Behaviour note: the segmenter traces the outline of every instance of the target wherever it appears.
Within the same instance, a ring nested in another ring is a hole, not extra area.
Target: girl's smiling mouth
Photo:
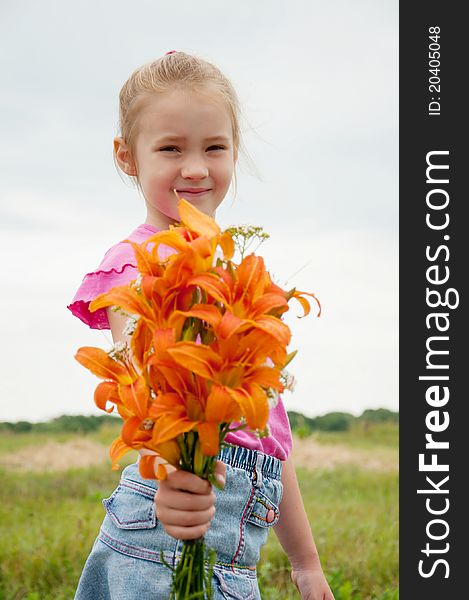
[[[199,196],[207,192],[211,191],[211,189],[203,188],[186,188],[188,189],[177,190],[178,195],[186,195],[190,197],[197,196]]]

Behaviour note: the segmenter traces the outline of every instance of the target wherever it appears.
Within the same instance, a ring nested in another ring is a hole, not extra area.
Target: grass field
[[[103,427],[100,431],[85,435],[65,434],[1,434],[0,447],[0,600],[72,600],[83,565],[104,515],[101,499],[110,495],[117,484],[121,473],[110,470],[106,448],[118,433],[113,427]],[[398,431],[395,425],[387,424],[358,428],[342,433],[322,433],[296,441],[294,456],[303,497],[325,573],[337,600],[398,600]],[[300,598],[290,581],[288,561],[273,532],[262,552],[259,568],[259,579],[263,600],[292,600]],[[134,453],[121,462],[122,467],[136,459]]]

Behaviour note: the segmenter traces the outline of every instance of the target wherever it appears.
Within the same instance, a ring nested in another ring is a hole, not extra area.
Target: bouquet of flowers
[[[248,231],[236,228],[222,232],[214,220],[182,198],[178,204],[181,224],[155,234],[141,244],[130,242],[134,249],[139,275],[132,283],[114,288],[96,298],[90,305],[91,311],[110,306],[129,315],[124,333],[131,335],[131,344],[117,343],[109,353],[94,347],[80,347],[74,358],[102,380],[95,389],[94,400],[99,408],[109,413],[116,408],[123,421],[121,435],[111,444],[110,453],[113,469],[119,469],[118,460],[131,449],[147,449],[154,453],[140,456],[139,469],[143,477],[165,479],[167,465],[192,472],[218,486],[214,473],[216,458],[227,432],[246,427],[256,435],[268,435],[268,411],[286,386],[287,376],[284,369],[296,352],[287,353],[291,332],[282,319],[292,297],[300,302],[305,315],[311,311],[305,295],[316,296],[293,289],[286,292],[272,281],[261,257],[254,254],[243,256]],[[181,558],[173,572],[172,599],[210,598],[214,556],[210,553],[209,568],[205,570],[205,546],[203,538],[184,542]],[[163,259],[158,252],[163,244],[174,251]],[[233,259],[236,245],[241,251],[241,259],[237,264]]]

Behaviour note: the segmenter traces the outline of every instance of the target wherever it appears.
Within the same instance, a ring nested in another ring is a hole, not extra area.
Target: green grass
[[[377,446],[392,448],[397,450],[399,443],[399,432],[398,427],[395,423],[389,422],[373,424],[368,424],[360,423],[353,424],[349,430],[344,432],[336,432],[320,431],[314,432],[311,436],[314,440],[322,444],[344,444],[353,448],[373,449]]]
[[[342,468],[333,470],[311,472],[298,469],[298,476],[303,498],[320,556],[323,569],[333,590],[336,600],[382,600],[397,597],[390,595],[397,589],[398,559],[398,483],[396,474],[361,471],[357,468]],[[289,591],[289,574],[288,561],[275,536],[271,536],[262,552],[261,575],[264,579],[264,600],[299,598],[298,594]],[[281,595],[274,595],[281,589]]]
[[[52,434],[48,432],[39,432],[17,433],[6,431],[2,431],[0,438],[0,455],[5,453],[14,451],[29,446],[39,446],[51,441],[62,443],[75,439],[81,439],[86,438],[103,444],[107,446],[120,434],[120,420],[114,425],[105,424],[99,430],[85,433],[69,433],[65,432]]]
[[[23,474],[0,471],[2,483],[0,499],[0,538],[6,542],[0,545],[0,598],[19,600],[25,598],[31,600],[36,597],[43,599],[69,599],[73,597],[83,562],[90,548],[90,543],[96,535],[103,512],[100,500],[104,491],[112,489],[119,475],[105,468],[59,473],[33,473]]]
[[[59,473],[21,473],[0,469],[0,540],[0,600],[68,600],[72,598],[84,563],[99,529],[104,513],[100,500],[113,492],[121,473],[111,470],[109,465]],[[341,467],[328,471],[314,471],[298,470],[300,485],[324,571],[337,600],[398,600],[398,477],[396,473],[363,471],[356,467]],[[298,600],[299,596],[291,582],[288,561],[273,532],[262,552],[259,568],[259,578],[263,600]],[[382,430],[359,442],[360,432],[321,435],[320,443],[341,443],[356,447],[377,447],[377,439],[384,440],[383,445],[393,446],[397,439],[397,430],[382,438]],[[43,443],[52,437],[35,434],[2,435],[0,452]],[[103,429],[86,436],[107,445],[116,437],[116,429]],[[53,436],[53,441],[62,441],[81,436],[66,434]],[[122,466],[134,460],[134,456],[121,461]]]

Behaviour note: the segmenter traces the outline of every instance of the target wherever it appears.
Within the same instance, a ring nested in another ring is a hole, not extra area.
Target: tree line
[[[358,417],[346,412],[332,412],[318,417],[309,417],[295,411],[288,411],[292,431],[303,436],[318,431],[348,431],[355,423],[370,424],[389,422],[398,423],[400,413],[382,408],[377,409],[367,409]],[[120,416],[106,415],[91,416],[79,415],[63,415],[45,422],[33,423],[28,421],[6,422],[0,422],[0,432],[24,433],[33,432],[31,433],[48,432],[52,433],[67,432],[87,433],[95,431],[108,424],[113,425],[122,422]]]

